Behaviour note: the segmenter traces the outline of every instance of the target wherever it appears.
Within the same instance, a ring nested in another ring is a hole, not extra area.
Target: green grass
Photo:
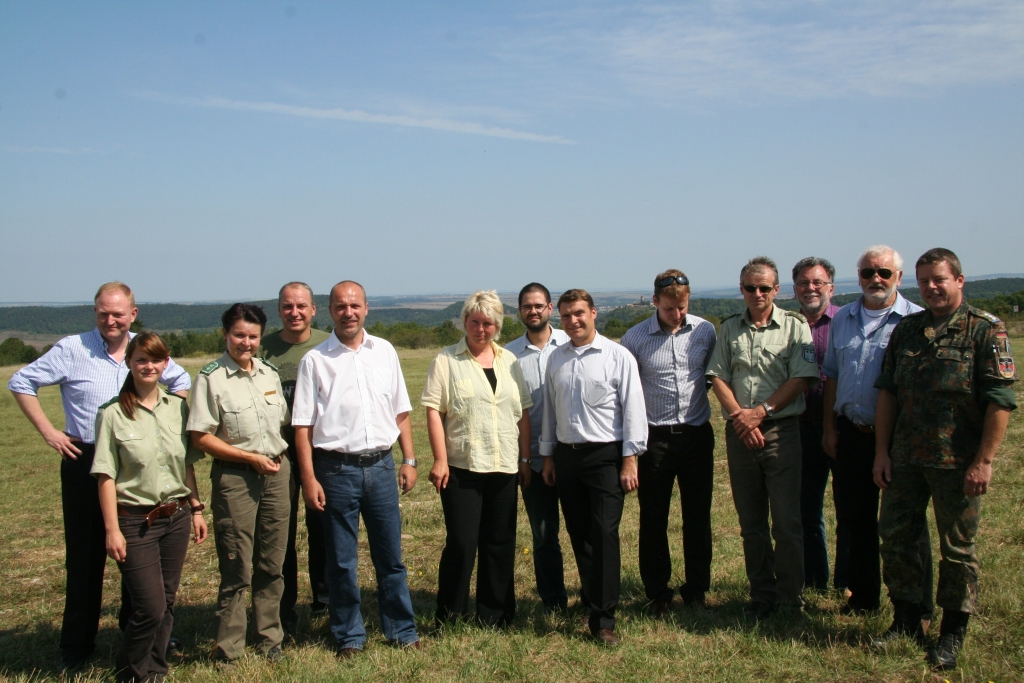
[[[578,579],[567,537],[562,532],[571,609],[563,618],[544,617],[534,587],[528,523],[520,507],[516,579],[519,612],[513,627],[504,633],[463,625],[436,634],[431,630],[438,562],[444,539],[440,502],[426,478],[430,461],[423,410],[413,412],[415,444],[421,463],[419,484],[402,501],[404,549],[418,625],[426,647],[422,653],[398,651],[385,644],[377,615],[374,578],[364,540],[360,556],[360,577],[370,640],[363,655],[341,663],[332,655],[326,618],[310,619],[304,606],[297,645],[287,650],[288,659],[274,667],[248,656],[230,680],[531,681],[615,681],[711,680],[734,681],[1016,681],[1024,678],[1024,584],[1024,428],[1016,413],[998,459],[993,490],[985,498],[979,550],[982,563],[980,614],[973,619],[959,670],[937,677],[928,670],[922,652],[908,642],[882,655],[868,649],[867,638],[884,630],[891,617],[888,609],[867,619],[838,617],[842,597],[808,592],[804,617],[777,617],[760,626],[742,618],[742,607],[747,598],[739,531],[728,483],[721,422],[716,409],[715,542],[710,613],[698,614],[677,607],[671,620],[655,621],[648,617],[637,565],[637,496],[628,496],[622,524],[623,566],[619,629],[624,645],[611,651],[588,641],[583,611],[575,603]],[[8,391],[0,393],[0,639],[0,680],[26,681],[56,678],[64,578],[58,461],[20,413]],[[215,671],[209,658],[214,634],[214,605],[218,580],[213,540],[190,549],[177,602],[175,634],[185,642],[185,655],[172,664],[174,681],[229,680]],[[108,563],[97,653],[78,680],[108,680],[120,637],[116,622],[120,578],[112,560]],[[399,351],[415,405],[433,350]],[[682,582],[682,553],[677,505],[669,526],[676,586]],[[54,424],[62,424],[59,392],[52,387],[40,396]],[[303,566],[304,528],[300,523],[300,605],[308,603],[310,593]],[[209,501],[208,459],[199,465],[203,500]],[[194,374],[205,361],[191,358],[183,364]],[[5,384],[15,368],[3,368],[0,377]],[[834,518],[827,516],[831,541]]]

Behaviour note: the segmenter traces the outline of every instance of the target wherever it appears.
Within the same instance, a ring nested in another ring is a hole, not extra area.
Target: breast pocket
[[[583,377],[582,394],[583,401],[588,405],[595,408],[605,406],[614,400],[616,388],[612,383],[603,378],[593,377]]]
[[[264,397],[266,404],[266,413],[269,425],[276,425],[280,424],[286,408],[283,398],[280,394],[265,395]]]
[[[113,434],[115,441],[118,445],[121,458],[130,462],[138,463],[145,462],[147,454],[143,452],[148,434],[137,425],[130,426],[118,427],[114,429]]]
[[[950,347],[937,347],[935,355],[935,366],[933,390],[941,392],[958,393],[970,393],[973,370],[973,347]]]
[[[391,368],[373,368],[373,374],[374,390],[377,394],[382,396],[391,397],[393,393],[392,387],[394,376]]]
[[[778,384],[785,382],[789,377],[789,367],[791,353],[791,349],[789,345],[770,344],[764,346],[762,353],[763,365],[767,375],[772,378]]]
[[[746,343],[738,341],[732,341],[730,344],[730,354],[731,360],[730,365],[732,370],[745,370],[749,368],[751,363],[748,347]]]
[[[242,440],[258,431],[258,419],[255,408],[251,403],[241,404],[231,401],[225,401],[222,406],[224,429],[230,440]]]

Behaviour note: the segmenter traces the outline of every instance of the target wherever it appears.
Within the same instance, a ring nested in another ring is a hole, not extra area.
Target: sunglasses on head
[[[758,291],[763,294],[766,294],[770,292],[774,289],[774,286],[764,285],[757,286],[755,285],[742,285],[742,288],[748,293],[753,293]]]
[[[886,268],[864,268],[859,271],[860,277],[865,280],[869,280],[877,273],[882,279],[887,280],[893,276],[894,271]]]
[[[688,279],[684,276],[668,276],[658,280],[657,285],[660,288],[667,287],[675,284],[687,286],[690,284]]]

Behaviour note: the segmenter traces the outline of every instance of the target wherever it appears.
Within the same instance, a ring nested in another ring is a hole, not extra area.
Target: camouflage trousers
[[[892,600],[903,600],[917,604],[924,600],[923,592],[928,589],[918,541],[926,524],[927,502],[932,499],[940,543],[941,559],[939,565],[936,604],[944,609],[972,613],[976,611],[979,567],[976,550],[976,538],[979,526],[980,497],[968,497],[964,492],[964,471],[910,466],[894,466],[888,490],[883,491],[879,523],[880,551],[883,562],[883,579]]]

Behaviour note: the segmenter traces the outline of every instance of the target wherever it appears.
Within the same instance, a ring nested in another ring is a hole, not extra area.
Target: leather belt
[[[151,526],[156,519],[170,517],[179,511],[189,507],[188,502],[183,498],[170,501],[162,505],[152,506],[127,506],[117,505],[117,511],[119,516],[145,516],[147,521],[147,526]]]
[[[354,454],[328,450],[317,448],[313,448],[313,454],[340,461],[348,465],[360,467],[368,467],[376,464],[385,458],[391,455],[392,449],[381,450],[369,453],[358,454]]]
[[[649,430],[653,430],[676,435],[697,429],[704,426],[702,425],[679,424],[667,425],[657,425],[649,424]]]
[[[234,461],[229,461],[217,458],[214,459],[214,464],[225,468],[246,471],[257,472],[250,464]],[[279,464],[282,460],[282,454],[269,459],[273,462]]]
[[[848,418],[844,416],[840,416],[840,418],[852,426],[860,431],[865,434],[875,434],[875,427],[872,425],[864,425],[854,422]]]
[[[559,442],[559,445],[574,450],[592,450],[619,443],[620,442],[591,442],[571,443]]]

